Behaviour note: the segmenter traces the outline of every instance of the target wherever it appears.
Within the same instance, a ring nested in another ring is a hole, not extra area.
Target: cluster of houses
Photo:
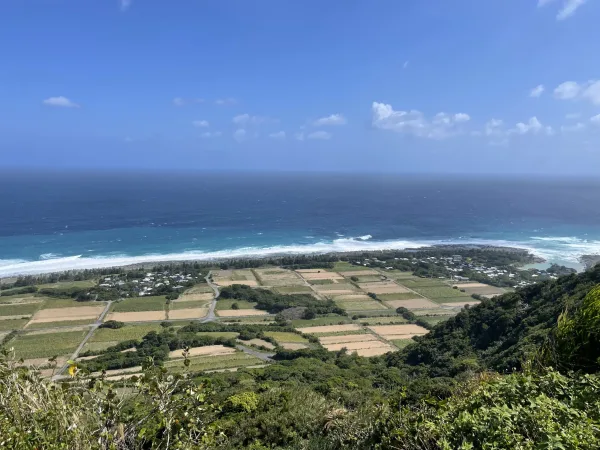
[[[166,271],[162,272],[147,272],[143,278],[133,278],[128,273],[104,277],[99,283],[99,287],[124,291],[126,296],[128,291],[138,296],[145,296],[161,294],[167,291],[181,292],[192,284],[196,284],[201,277],[201,273],[197,275],[177,273],[173,274]]]

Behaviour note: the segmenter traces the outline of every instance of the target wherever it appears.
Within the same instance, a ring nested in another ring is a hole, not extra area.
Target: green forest
[[[167,351],[198,344],[190,337],[194,326],[175,333],[167,328],[128,345],[140,349],[134,353],[122,353],[120,364],[142,364],[143,375],[125,381],[109,382],[102,376],[92,377],[86,367],[72,363],[68,381],[50,382],[31,370],[17,365],[6,348],[0,357],[0,448],[25,449],[305,449],[309,450],[360,449],[448,450],[453,449],[599,449],[600,441],[600,265],[584,273],[571,274],[518,289],[464,310],[455,316],[432,327],[431,331],[401,350],[380,357],[362,358],[345,351],[331,352],[321,349],[277,350],[274,363],[263,368],[227,373],[170,373],[161,365]],[[273,295],[258,293],[254,299],[264,310],[280,311]],[[295,296],[283,308],[302,306],[316,309],[310,298]],[[237,287],[224,290],[225,296],[235,297]],[[213,338],[209,343],[235,344],[224,339]]]

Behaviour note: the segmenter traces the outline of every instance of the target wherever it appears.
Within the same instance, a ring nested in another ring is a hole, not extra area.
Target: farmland
[[[131,312],[154,311],[161,311],[165,309],[166,304],[166,300],[164,296],[149,296],[147,297],[139,297],[126,299],[115,303],[111,306],[111,312]]]
[[[28,334],[18,335],[9,343],[14,349],[16,357],[25,359],[36,358],[48,358],[53,356],[68,355],[73,352],[85,336],[86,330],[72,331],[54,333],[36,334]]]

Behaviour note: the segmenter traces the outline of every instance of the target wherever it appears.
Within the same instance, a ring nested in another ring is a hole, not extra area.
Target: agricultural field
[[[241,284],[249,286],[258,286],[259,284],[251,269],[245,269],[243,270],[218,270],[212,272],[214,283],[220,286],[229,286],[235,284]]]
[[[363,283],[359,283],[359,287],[366,292],[371,292],[378,295],[383,294],[406,293],[410,292],[408,289],[393,282],[387,281],[378,281],[380,282]]]
[[[0,304],[0,316],[29,316],[33,314],[38,310],[42,303],[33,303],[20,303]]]
[[[350,313],[352,312],[361,311],[386,310],[389,308],[381,303],[371,299],[362,301],[358,301],[340,300],[334,299],[336,304]]]
[[[135,297],[116,302],[111,307],[110,313],[125,312],[159,311],[164,311],[166,304],[166,298],[163,296],[147,296],[145,297]]]
[[[38,287],[40,289],[48,288],[53,289],[60,288],[64,289],[75,288],[86,288],[86,287],[90,288],[96,286],[96,281],[92,280],[82,280],[80,281],[60,281],[55,283],[39,284]]]
[[[102,303],[97,304],[94,301],[92,306],[65,307],[59,308],[48,308],[37,311],[33,316],[28,324],[28,327],[40,324],[46,324],[48,327],[53,326],[54,322],[85,321],[95,321],[105,309],[106,305]]]
[[[220,337],[228,339],[235,339],[240,334],[237,332],[198,332],[197,335],[202,336]]]
[[[332,272],[321,269],[300,269],[296,271],[301,277],[310,282],[312,280],[321,280],[325,279],[334,280],[344,280],[343,276],[336,272]]]
[[[227,355],[232,354],[236,352],[235,348],[228,347],[221,345],[212,345],[208,346],[196,347],[189,349],[189,357],[198,356],[208,356]],[[184,349],[180,349],[169,352],[168,358],[173,359],[183,358]]]
[[[257,304],[253,302],[249,302],[245,300],[233,299],[228,299],[222,298],[224,299],[218,299],[216,305],[216,310],[231,310],[233,304],[237,304],[240,309],[253,309]]]
[[[327,316],[323,317],[319,317],[314,319],[307,320],[303,319],[299,319],[291,320],[292,326],[296,328],[301,327],[310,327],[322,325],[336,325],[342,323],[351,323],[352,321],[349,317],[341,316]]]
[[[18,330],[22,329],[29,320],[30,319],[8,319],[4,320],[0,320],[0,332],[16,330]]]
[[[159,324],[142,324],[138,325],[126,325],[118,329],[102,328],[98,328],[91,337],[87,343],[109,343],[113,345],[121,341],[132,340],[139,340],[151,331],[161,332],[164,328]]]
[[[424,298],[412,298],[414,299],[400,300],[388,300],[384,302],[389,306],[394,309],[401,307],[406,308],[410,310],[419,309],[426,309],[437,308],[438,304]]]
[[[461,308],[468,305],[469,306],[475,306],[481,303],[480,301],[461,298],[459,299],[448,299],[453,301],[445,302],[441,303],[441,305],[454,308]]]
[[[94,319],[77,319],[75,320],[60,321],[44,322],[31,322],[27,323],[25,328],[28,330],[43,329],[50,328],[79,326],[90,325],[97,321]]]
[[[350,354],[355,352],[360,356],[368,357],[380,355],[397,350],[393,346],[388,343],[382,341],[372,334],[354,334],[352,335],[331,336],[319,338],[319,341],[323,347],[330,351],[338,351],[345,348]]]
[[[173,301],[169,305],[169,309],[170,311],[182,309],[197,308],[207,308],[211,301],[193,300],[189,300],[191,301],[185,300],[183,301],[178,299]]]
[[[401,316],[384,316],[386,317],[381,317],[359,318],[358,320],[361,324],[366,325],[376,325],[397,324],[401,324],[406,323],[406,319]]]
[[[245,341],[239,341],[240,343],[244,345],[248,345],[258,347],[263,347],[269,350],[273,350],[277,347],[271,343],[262,339],[257,338]]]
[[[168,320],[177,320],[194,319],[198,319],[206,317],[208,313],[208,308],[195,308],[177,309],[169,310],[168,315]]]
[[[255,316],[259,316],[268,315],[268,312],[266,311],[254,309],[232,309],[228,310],[222,309],[216,311],[216,315],[220,317],[240,317]]]
[[[334,266],[334,270],[337,272],[351,272],[366,271],[375,272],[371,269],[367,267],[362,266],[358,266],[348,263],[349,262],[337,261]]]
[[[279,343],[297,343],[308,344],[308,340],[300,335],[295,333],[289,332],[275,332],[267,331],[263,334],[274,339]]]
[[[292,271],[284,269],[275,269],[272,268],[268,269],[258,269],[252,270],[259,281],[261,285],[273,287],[305,286],[305,282],[299,275]]]
[[[16,358],[30,359],[35,358],[49,358],[55,356],[69,355],[73,353],[85,336],[87,329],[81,330],[39,334],[35,333],[31,333],[19,335],[12,339],[8,345],[14,348]]]
[[[273,288],[274,291],[280,294],[299,294],[312,293],[313,291],[309,286],[303,285],[296,285],[292,286],[278,286]]]
[[[190,358],[190,366],[186,369],[182,359],[167,361],[164,366],[170,371],[177,372],[185,371],[194,372],[212,370],[238,368],[264,364],[264,361],[252,356],[246,354],[242,352],[234,352],[236,353],[213,356],[201,356]]]
[[[377,298],[383,301],[394,300],[410,300],[415,298],[419,298],[422,297],[418,294],[414,292],[403,292],[403,293],[381,294],[377,295]]]
[[[297,330],[304,334],[316,334],[337,332],[358,331],[362,329],[360,325],[352,323],[347,324],[335,325],[314,326],[310,327],[297,328]]]
[[[428,330],[417,325],[411,324],[406,324],[402,325],[394,325],[368,326],[369,329],[383,338],[387,340],[391,340],[408,339],[414,336],[419,336],[427,334]]]
[[[454,289],[448,286],[440,286],[438,287],[415,287],[414,290],[420,294],[430,299],[434,300],[443,299],[462,298],[470,299],[471,297],[457,289]]]
[[[490,298],[503,294],[507,292],[505,289],[480,283],[472,282],[467,283],[461,283],[453,284],[460,290],[464,290],[468,295],[476,294],[484,296]]]

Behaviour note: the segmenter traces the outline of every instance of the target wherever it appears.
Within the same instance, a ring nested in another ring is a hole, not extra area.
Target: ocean
[[[62,270],[111,266],[161,260],[205,260],[214,258],[342,251],[396,249],[437,244],[468,243],[511,246],[525,248],[546,259],[580,269],[579,255],[600,253],[600,180],[529,178],[413,176],[401,175],[190,173],[32,173],[2,172],[0,176],[0,276],[43,273]]]

